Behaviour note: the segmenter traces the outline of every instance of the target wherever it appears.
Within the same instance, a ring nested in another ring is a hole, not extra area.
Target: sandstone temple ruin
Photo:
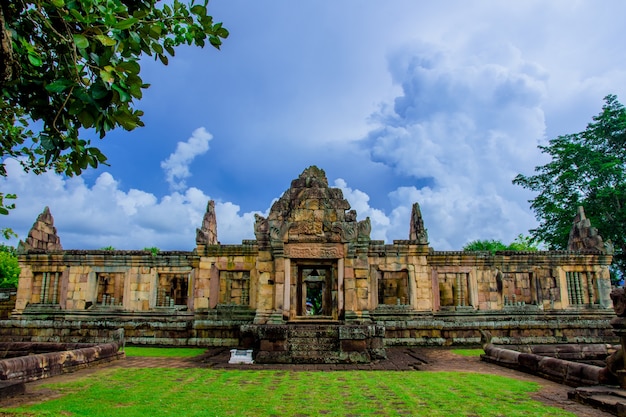
[[[2,336],[20,340],[77,342],[102,340],[112,331],[123,327],[127,342],[141,344],[251,347],[260,360],[286,362],[294,360],[365,361],[384,354],[384,346],[472,344],[480,343],[480,329],[488,330],[499,343],[535,343],[602,342],[615,338],[608,323],[612,316],[609,271],[611,252],[579,210],[572,228],[569,251],[512,252],[442,252],[429,247],[427,232],[417,202],[407,225],[408,239],[387,244],[370,238],[370,219],[359,221],[339,189],[329,187],[324,171],[314,166],[307,168],[273,205],[267,218],[257,216],[254,231],[256,239],[243,241],[240,245],[221,245],[218,241],[214,204],[210,200],[201,228],[197,230],[195,250],[153,253],[146,251],[63,250],[48,209],[39,216],[26,241],[19,246],[21,273],[15,309],[11,319],[2,321]]]

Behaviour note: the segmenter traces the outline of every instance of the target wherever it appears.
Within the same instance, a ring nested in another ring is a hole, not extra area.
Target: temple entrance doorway
[[[338,319],[336,266],[328,264],[298,264],[297,269],[296,308],[296,314],[298,319],[305,319],[334,320]]]

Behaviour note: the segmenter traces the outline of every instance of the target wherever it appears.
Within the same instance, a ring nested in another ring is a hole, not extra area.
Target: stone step
[[[296,327],[292,329],[289,329],[288,336],[290,338],[312,338],[310,339],[319,338],[338,338],[339,332],[337,328],[320,328],[316,326],[315,328],[302,328]]]
[[[305,341],[299,341],[289,340],[289,350],[293,352],[296,351],[315,351],[320,352],[338,350],[339,346],[339,342],[337,340],[319,341],[313,341],[309,340]]]
[[[290,352],[290,355],[294,363],[336,363],[341,353],[335,351],[331,351],[321,354],[317,351],[303,351],[301,352]]]

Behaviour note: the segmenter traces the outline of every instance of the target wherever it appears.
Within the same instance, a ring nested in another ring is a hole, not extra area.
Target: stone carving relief
[[[613,302],[613,307],[615,312],[618,317],[626,317],[626,291],[622,288],[616,288],[611,291],[610,297]]]
[[[370,238],[371,228],[371,222],[369,217],[366,217],[366,219],[362,221],[358,222],[358,238],[361,239],[368,239]]]
[[[266,220],[261,216],[256,216],[255,231],[256,238],[260,241],[271,242],[273,246],[278,243],[299,242],[321,243],[326,242],[351,242],[360,239],[369,239],[371,228],[368,218],[362,222],[357,222],[357,214],[343,197],[342,190],[335,188],[330,188],[324,171],[312,165],[303,171],[298,178],[292,181],[291,186],[273,205]]]
[[[267,219],[259,214],[255,214],[255,221],[254,230],[255,236],[258,241],[266,241],[269,235],[269,223]]]
[[[337,259],[343,257],[343,251],[339,247],[333,246],[316,246],[309,245],[305,246],[285,246],[285,255],[291,258],[314,259]]]
[[[323,228],[321,223],[313,221],[301,221],[291,225],[289,232],[290,235],[302,235],[323,236]]]

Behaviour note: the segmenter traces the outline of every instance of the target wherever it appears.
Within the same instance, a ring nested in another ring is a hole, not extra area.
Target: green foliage
[[[566,249],[569,233],[578,206],[584,206],[586,215],[605,241],[611,240],[615,248],[615,261],[623,272],[626,267],[624,255],[626,251],[626,109],[618,101],[616,95],[607,95],[602,110],[582,132],[560,136],[549,141],[549,145],[538,147],[552,159],[546,165],[535,167],[536,174],[531,176],[518,175],[512,182],[538,193],[537,197],[529,201],[540,223],[539,227],[531,231],[532,237],[545,242],[553,249]]]
[[[132,130],[142,125],[142,111],[136,108],[134,103],[142,98],[142,90],[148,87],[140,76],[140,58],[146,54],[166,65],[179,45],[192,45],[204,47],[207,43],[218,49],[229,32],[219,23],[215,23],[207,11],[208,0],[198,4],[193,0],[188,4],[175,0],[157,5],[158,0],[14,0],[0,2],[0,147],[0,161],[17,157],[25,170],[39,173],[50,170],[70,176],[80,175],[83,170],[106,163],[106,156],[81,135],[81,130],[94,129],[102,139],[108,131],[117,128]],[[12,207],[3,200],[16,198],[11,194],[0,193],[0,214],[7,214]],[[4,163],[0,162],[0,176],[7,176]]]
[[[16,238],[19,236],[10,228],[1,228],[0,231],[0,233],[4,239],[8,240],[12,238],[10,237],[14,237]]]
[[[116,249],[112,246],[106,246],[101,248],[100,249],[100,250],[109,251],[113,251]]]
[[[496,240],[476,240],[468,243],[463,247],[463,251],[488,251],[494,253],[498,251],[502,251],[506,250],[507,246],[500,241]]]
[[[165,347],[131,346],[126,346],[124,349],[127,357],[158,357],[185,358],[199,356],[206,352],[206,349],[202,348],[176,347]]]
[[[529,236],[525,236],[521,234],[519,234],[512,243],[508,245],[506,250],[513,251],[537,251],[538,247],[533,238]]]
[[[197,416],[320,416],[425,416],[436,417],[465,416],[538,416],[553,417],[574,415],[566,411],[532,399],[531,395],[540,388],[537,383],[493,375],[464,372],[446,372],[348,371],[324,372],[308,371],[220,370],[201,368],[174,369],[158,368],[109,368],[66,383],[46,383],[41,387],[64,394],[38,404],[30,404],[10,409],[0,409],[0,414],[15,416],[108,416],[112,415],[137,416],[170,416],[174,415]]]
[[[5,215],[9,214],[9,210],[15,208],[15,203],[11,202],[6,202],[6,200],[14,200],[18,197],[14,194],[6,193],[8,194],[0,193],[0,214]],[[10,238],[10,234],[12,233],[11,229],[2,229],[2,233],[3,233],[6,239]],[[3,171],[0,167],[0,176]],[[7,238],[6,232],[8,230],[9,235]]]
[[[0,244],[0,288],[17,288],[20,271],[18,261],[14,247]]]
[[[480,348],[472,348],[468,349],[454,349],[451,351],[455,354],[462,356],[470,357],[479,356],[483,354],[484,350]]]
[[[157,256],[160,251],[161,250],[157,247],[146,247],[142,250],[150,252],[152,256]]]
[[[464,251],[488,251],[492,253],[500,251],[536,251],[539,249],[531,237],[520,234],[513,242],[507,245],[498,240],[477,240],[467,243],[463,248]]]

